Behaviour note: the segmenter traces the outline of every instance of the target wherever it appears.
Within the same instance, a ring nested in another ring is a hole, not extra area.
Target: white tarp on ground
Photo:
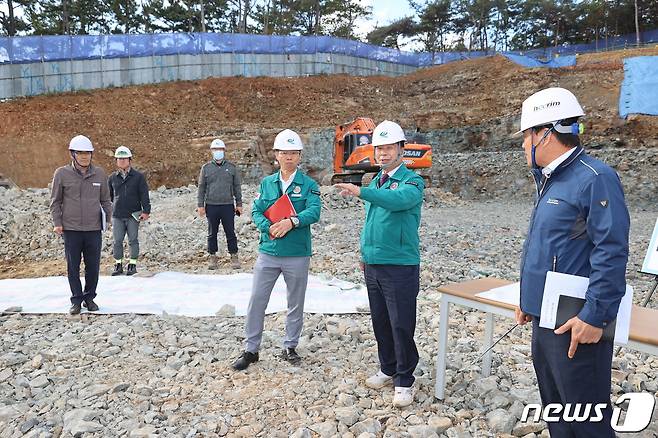
[[[225,304],[233,305],[237,316],[246,315],[251,291],[252,275],[244,273],[229,275],[199,275],[175,272],[163,272],[150,277],[102,276],[99,280],[96,301],[100,308],[99,313],[118,314],[122,313],[167,314],[195,317],[212,316]],[[42,278],[0,280],[0,311],[13,307],[21,307],[23,313],[66,313],[70,305],[70,289],[66,277],[46,277]],[[335,314],[367,311],[368,304],[367,293],[364,287],[335,279],[331,280],[309,275],[305,306],[305,312]],[[275,285],[267,311],[271,313],[286,310],[286,288],[282,275]]]

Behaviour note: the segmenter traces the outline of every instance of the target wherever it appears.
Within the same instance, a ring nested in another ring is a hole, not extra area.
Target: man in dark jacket
[[[580,144],[578,118],[585,115],[575,96],[564,88],[548,88],[532,95],[523,102],[520,131],[523,135],[523,148],[537,186],[537,195],[522,256],[520,280],[520,307],[516,311],[517,323],[522,324],[532,321],[532,356],[543,406],[555,403],[565,405],[605,404],[603,420],[568,422],[563,419],[549,423],[550,435],[556,437],[615,437],[610,421],[612,414],[610,402],[613,341],[602,338],[603,328],[614,323],[626,286],[625,276],[629,250],[629,217],[620,180],[616,172],[604,163],[588,155]],[[545,282],[548,270],[590,278],[584,305],[578,314],[554,330],[539,327]]]
[[[208,221],[208,237],[209,269],[218,269],[217,257],[218,245],[217,238],[220,222],[223,227],[231,260],[231,264],[234,269],[240,269],[237,238],[234,228],[235,214],[240,215],[242,211],[241,179],[239,169],[225,158],[225,152],[226,146],[222,140],[217,139],[212,141],[210,148],[212,155],[212,160],[202,166],[199,176],[197,200],[197,210],[200,217],[206,216]]]
[[[138,230],[140,221],[149,219],[151,209],[148,186],[144,175],[131,167],[132,153],[126,146],[119,146],[116,150],[114,156],[116,160],[117,170],[109,178],[110,195],[113,202],[113,213],[112,222],[114,243],[113,250],[115,265],[112,276],[123,274],[123,242],[127,233],[128,236],[130,257],[126,271],[126,275],[133,275],[137,272],[136,265],[139,254]]]
[[[90,139],[79,134],[70,141],[69,148],[72,164],[60,167],[55,171],[52,183],[50,209],[54,226],[53,231],[64,237],[68,279],[72,293],[70,313],[79,315],[83,301],[89,311],[96,311],[100,308],[94,301],[99,274],[102,241],[101,230],[105,229],[106,219],[111,216],[112,208],[106,174],[102,169],[91,164],[94,149]],[[80,278],[80,264],[83,257],[85,266],[85,285],[83,290]]]

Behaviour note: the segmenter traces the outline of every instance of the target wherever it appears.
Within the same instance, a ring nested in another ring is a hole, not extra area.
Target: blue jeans
[[[139,242],[138,240],[139,222],[133,218],[112,218],[113,243],[113,255],[115,260],[123,260],[123,243],[126,233],[128,236],[130,259],[137,259],[139,254]]]
[[[378,347],[378,353],[381,371],[386,374],[394,377],[395,387],[411,387],[415,379],[413,373],[418,363],[419,357],[414,338],[416,322],[416,301],[419,290],[419,265],[367,265],[365,267],[365,278],[370,306],[370,311],[373,328]]]

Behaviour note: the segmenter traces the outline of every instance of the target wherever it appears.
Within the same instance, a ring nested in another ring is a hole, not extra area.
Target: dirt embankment
[[[194,182],[200,165],[207,159],[207,144],[212,136],[221,135],[229,140],[229,158],[238,162],[267,162],[267,150],[276,131],[287,127],[306,132],[311,128],[330,127],[358,116],[369,116],[377,120],[392,119],[420,132],[478,125],[502,118],[508,120],[499,129],[514,130],[511,117],[518,112],[523,98],[540,88],[558,85],[573,89],[587,110],[587,130],[595,135],[619,138],[620,146],[641,147],[655,145],[658,121],[648,117],[638,117],[625,121],[619,119],[617,102],[623,74],[623,57],[658,54],[658,48],[582,55],[576,67],[561,69],[525,69],[499,56],[452,63],[423,70],[398,78],[375,77],[321,76],[298,78],[220,78],[43,96],[14,100],[0,104],[0,173],[9,177],[22,187],[44,187],[50,181],[54,168],[67,162],[67,142],[73,136],[82,132],[93,140],[98,150],[95,160],[108,170],[112,168],[112,151],[122,143],[134,149],[138,167],[147,171],[152,186],[180,186]]]

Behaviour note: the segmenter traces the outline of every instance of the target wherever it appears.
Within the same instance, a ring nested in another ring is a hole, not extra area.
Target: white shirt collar
[[[576,148],[575,146],[554,160],[542,169],[542,174],[546,176],[550,176],[557,168],[561,164],[573,153]]]
[[[297,169],[295,169],[295,170],[291,175],[288,180],[284,181],[280,170],[279,173],[279,180],[281,184],[282,192],[285,193],[290,185],[291,185],[296,175],[297,171]]]
[[[402,163],[395,168],[385,173],[388,173],[389,177],[393,176],[394,173],[401,167]]]

